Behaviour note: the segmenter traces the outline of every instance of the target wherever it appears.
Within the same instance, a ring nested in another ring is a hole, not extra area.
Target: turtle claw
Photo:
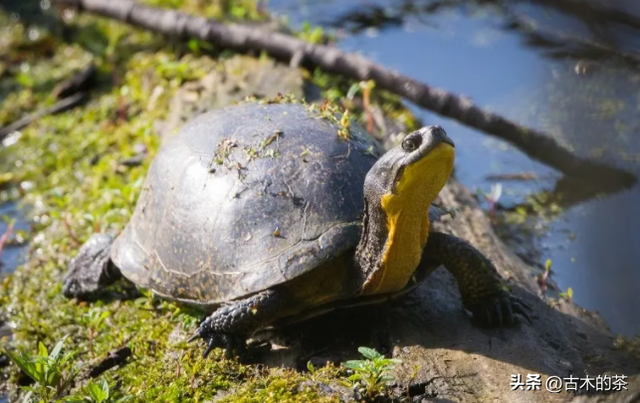
[[[211,337],[207,342],[207,346],[202,355],[202,358],[206,358],[214,348],[218,347],[218,342],[217,337]]]
[[[200,326],[195,333],[187,340],[187,343],[190,343],[200,338],[202,338],[202,332]]]
[[[201,357],[206,358],[215,347],[225,348],[225,358],[231,358],[234,352],[240,356],[246,350],[246,342],[244,338],[238,335],[228,334],[222,333],[214,330],[212,323],[213,321],[207,318],[199,327],[196,331],[186,342],[192,342],[198,339],[202,339],[206,342],[206,347]]]
[[[510,326],[516,324],[516,314],[518,314],[527,320],[532,325],[532,319],[527,312],[533,310],[517,296],[510,294],[504,294],[499,296],[492,298],[469,309],[473,315],[473,322],[484,327],[500,327],[506,325]]]

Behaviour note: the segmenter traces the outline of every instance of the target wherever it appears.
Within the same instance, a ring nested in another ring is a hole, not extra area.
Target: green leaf
[[[10,350],[6,350],[5,352],[8,357],[28,376],[35,381],[37,381],[37,376],[34,363],[30,361],[26,355],[22,354],[17,354]]]
[[[38,344],[38,355],[41,357],[47,357],[49,356],[48,351],[45,345],[40,341]]]
[[[197,54],[200,53],[199,41],[196,39],[190,39],[188,42],[188,46],[189,48],[192,52]]]
[[[109,394],[108,391],[108,384],[103,379],[100,385],[92,382],[87,385],[88,392],[92,399],[96,403],[103,403],[107,399]]]
[[[349,360],[351,361],[344,362],[343,365],[348,368],[355,369],[364,369],[365,363],[364,361],[358,360]]]
[[[357,83],[353,83],[355,84],[352,84],[347,93],[346,97],[349,99],[353,99],[358,92],[359,92],[361,88],[359,84]]]
[[[307,370],[311,373],[313,373],[315,370],[315,368],[311,361],[308,361],[307,364]]]
[[[369,359],[374,359],[379,358],[384,356],[378,352],[374,349],[366,347],[359,347],[358,350],[363,356]]]
[[[66,335],[57,343],[49,356],[50,360],[57,360],[57,359],[59,355],[62,350],[64,344],[69,335]],[[46,352],[46,347],[45,350]]]

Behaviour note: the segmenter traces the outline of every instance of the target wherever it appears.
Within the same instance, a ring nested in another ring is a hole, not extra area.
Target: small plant
[[[351,360],[342,364],[352,370],[353,374],[349,378],[357,388],[359,386],[364,389],[364,394],[370,399],[386,390],[386,383],[395,379],[388,373],[398,364],[402,362],[400,360],[387,358],[374,349],[366,347],[361,347],[357,350],[367,359],[363,360]]]
[[[548,285],[547,281],[549,277],[552,273],[551,267],[553,262],[549,259],[547,259],[545,265],[545,271],[542,275],[538,277],[538,283],[540,287],[542,295],[546,292]]]
[[[97,307],[93,307],[81,317],[81,322],[87,329],[90,353],[91,357],[95,359],[94,345],[94,341],[99,332],[104,328],[105,324],[105,319],[110,315],[110,311],[102,311]]]
[[[31,386],[23,388],[27,392],[22,401],[23,403],[40,402],[48,402],[61,397],[69,388],[78,371],[76,368],[73,368],[72,361],[75,356],[73,353],[63,353],[63,346],[68,336],[64,336],[54,347],[50,353],[42,342],[38,343],[38,355],[32,355],[26,352],[15,352],[10,350],[6,350],[6,355],[28,376],[36,383]]]
[[[569,287],[566,292],[562,292],[560,293],[560,297],[565,299],[569,301],[572,301],[573,297],[573,289],[570,287]]]
[[[97,383],[91,381],[84,387],[82,393],[64,398],[60,403],[124,403],[133,399],[133,396],[129,396],[115,399],[110,395],[110,390],[107,381],[103,379]]]

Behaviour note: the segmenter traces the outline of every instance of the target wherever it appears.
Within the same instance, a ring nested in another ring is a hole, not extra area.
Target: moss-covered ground
[[[64,298],[60,289],[67,264],[82,243],[96,231],[119,232],[127,222],[134,207],[147,167],[159,144],[155,124],[165,116],[169,99],[177,88],[187,81],[199,79],[230,54],[197,42],[179,43],[115,22],[62,10],[47,10],[63,19],[66,27],[31,25],[0,8],[0,127],[54,103],[53,87],[93,61],[98,69],[98,83],[88,103],[67,112],[38,119],[16,135],[9,136],[0,147],[0,201],[20,200],[33,223],[28,259],[15,273],[4,277],[0,290],[0,311],[13,330],[13,340],[3,339],[2,344],[11,350],[36,353],[40,342],[50,349],[67,334],[64,352],[70,355],[69,365],[59,369],[63,377],[74,379],[56,398],[86,393],[87,371],[110,352],[128,346],[133,353],[126,363],[99,376],[110,384],[111,397],[130,396],[138,402],[201,402],[216,398],[236,402],[273,402],[338,401],[337,397],[319,393],[315,381],[347,383],[344,368],[328,367],[312,372],[240,364],[216,351],[207,359],[201,359],[203,345],[185,343],[185,336],[194,329],[203,315],[145,294],[126,298],[108,298],[90,304]],[[264,19],[265,13],[254,0],[218,1],[147,0],[147,3],[224,19]],[[316,72],[306,73],[333,101],[344,96],[351,83]],[[16,400],[25,379],[14,364],[4,368],[4,385]],[[148,155],[140,166],[125,166],[119,162],[143,151]],[[322,40],[322,32],[308,28],[301,34],[308,40]],[[52,401],[53,397],[35,390],[32,401]],[[410,114],[400,111],[410,123],[414,124]]]

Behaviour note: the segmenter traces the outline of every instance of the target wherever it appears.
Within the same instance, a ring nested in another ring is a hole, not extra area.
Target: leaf
[[[57,343],[49,356],[49,358],[56,361],[59,355],[62,350],[64,344],[69,335],[66,335]],[[45,350],[46,352],[46,347]]]
[[[49,356],[48,351],[45,345],[40,341],[38,344],[38,355],[41,357],[47,357]]]
[[[108,384],[103,380],[100,385],[92,382],[87,385],[88,392],[92,399],[96,403],[101,403],[105,401],[108,397]],[[102,388],[106,386],[106,391]]]
[[[200,53],[200,49],[198,40],[194,39],[192,39],[188,41],[188,46],[189,48],[192,52],[197,54]]]
[[[364,361],[358,360],[349,360],[351,361],[344,362],[343,365],[344,366],[351,369],[361,370],[364,369],[365,365]]]
[[[100,382],[100,386],[101,388],[105,393],[107,398],[109,397],[110,393],[109,386],[108,382],[104,379],[103,378]]]
[[[380,357],[384,356],[378,352],[374,349],[366,347],[359,347],[358,350],[363,356],[369,359],[375,359]]]
[[[346,97],[351,100],[352,99],[353,99],[360,89],[361,89],[359,84],[357,83],[353,83],[355,84],[352,84],[347,93]]]
[[[23,354],[17,354],[10,350],[5,350],[6,355],[26,374],[35,381],[37,381],[37,375],[35,372],[35,367],[33,363],[29,361],[27,356]]]

